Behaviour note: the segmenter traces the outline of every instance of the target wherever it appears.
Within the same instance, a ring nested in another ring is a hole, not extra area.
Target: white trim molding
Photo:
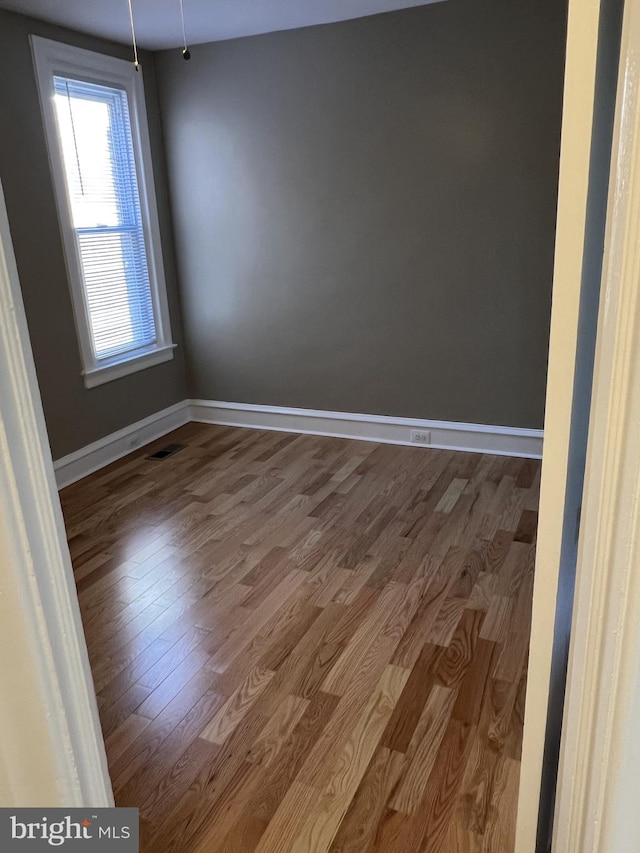
[[[160,233],[142,71],[128,61],[33,35],[30,38],[49,158],[67,269],[85,386],[91,388],[171,359],[174,355],[162,254]],[[139,197],[141,227],[143,234],[155,338],[152,343],[106,357],[99,357],[95,350],[83,259],[77,230],[74,224],[64,165],[63,139],[55,106],[55,79],[56,75],[124,92],[126,97],[133,155],[135,162],[136,191]]]
[[[59,499],[55,487],[54,474],[2,190],[0,186],[0,670],[2,674],[2,698],[0,702],[0,800],[3,806],[107,807],[114,805],[97,707]]]
[[[535,853],[549,695],[564,515],[569,465],[569,452],[585,239],[598,46],[598,31],[601,0],[570,0],[569,4],[554,269],[545,419],[545,438],[534,583],[531,638],[529,658],[515,848],[518,853]],[[578,846],[557,847],[563,853],[587,853]],[[603,848],[600,853],[614,853]]]
[[[190,400],[190,419],[197,422],[363,440],[377,442],[533,458],[542,458],[543,434],[541,430],[375,415],[204,400]],[[412,432],[428,433],[427,440],[412,440]]]
[[[170,344],[162,347],[155,346],[146,351],[137,351],[134,355],[130,354],[109,365],[104,365],[94,369],[82,370],[85,387],[92,388],[104,383],[156,365],[170,361],[173,357],[173,352],[177,345]]]
[[[58,488],[63,488],[121,458],[139,447],[157,439],[191,421],[203,423],[354,439],[374,442],[532,458],[542,458],[543,431],[539,430],[373,415],[200,400],[185,400],[107,436],[55,461],[54,466]],[[421,440],[411,440],[414,432],[422,433]]]
[[[640,131],[640,0],[628,0],[625,7],[602,288],[580,540],[554,834],[554,850],[558,853],[636,853],[640,848],[640,813],[638,809],[640,700],[640,329]]]
[[[182,401],[174,405],[107,436],[55,461],[54,466],[58,488],[63,488],[121,458],[139,447],[157,439],[190,421],[188,401]]]

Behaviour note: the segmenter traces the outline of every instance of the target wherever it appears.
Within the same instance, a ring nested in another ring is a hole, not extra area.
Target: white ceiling
[[[193,44],[344,20],[426,4],[438,0],[183,0],[188,42]],[[131,39],[129,16],[127,0],[0,0],[0,7],[127,44]],[[160,49],[181,46],[180,0],[132,0],[136,34],[139,45],[151,49]]]

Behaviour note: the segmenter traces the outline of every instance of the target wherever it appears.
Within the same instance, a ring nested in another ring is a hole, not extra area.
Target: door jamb
[[[598,34],[601,0],[569,0],[568,18],[553,288],[539,520],[533,599],[532,621],[516,833],[516,853],[535,853],[549,692],[568,468],[573,396],[576,364],[584,246],[585,242],[598,45]]]
[[[640,412],[640,118],[640,1],[626,0],[624,16],[603,275],[580,540],[555,821],[554,851],[636,853],[640,844],[640,818],[637,807],[638,768],[640,757],[637,732],[640,724]]]
[[[113,806],[113,799],[89,662],[37,381],[3,193],[0,184],[0,656],[4,680],[0,710],[0,806]]]

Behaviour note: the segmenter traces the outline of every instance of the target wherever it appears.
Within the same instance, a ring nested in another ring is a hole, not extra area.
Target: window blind
[[[54,75],[55,105],[66,183],[80,262],[91,341],[97,362],[153,345],[156,341],[156,329],[141,212],[127,95],[123,90]]]

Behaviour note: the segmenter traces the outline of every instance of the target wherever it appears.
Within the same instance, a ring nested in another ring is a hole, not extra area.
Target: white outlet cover
[[[425,445],[431,443],[431,435],[430,431],[424,430],[411,430],[411,443],[421,444]]]

